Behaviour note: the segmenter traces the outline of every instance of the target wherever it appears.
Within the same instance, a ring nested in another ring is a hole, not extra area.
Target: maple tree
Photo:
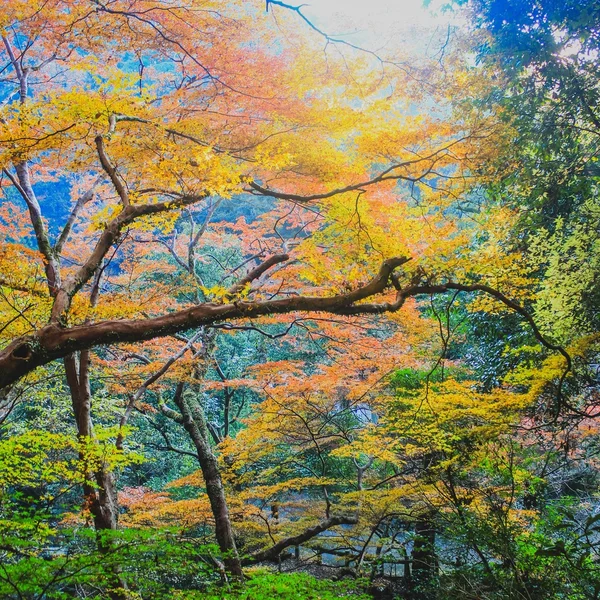
[[[351,217],[356,201],[377,186],[387,189],[388,207],[393,183],[404,181],[439,199],[459,192],[465,179],[455,169],[466,169],[479,141],[492,133],[486,121],[452,124],[423,116],[401,117],[401,104],[411,101],[407,96],[395,98],[394,90],[408,87],[407,76],[398,70],[372,76],[359,61],[352,68],[295,40],[282,54],[267,26],[262,40],[255,31],[251,32],[256,52],[244,54],[243,18],[229,18],[206,8],[199,11],[197,26],[213,33],[199,41],[176,7],[163,12],[145,6],[144,18],[133,8],[75,3],[69,11],[61,3],[44,5],[44,10],[27,15],[31,6],[12,3],[4,21],[19,23],[15,34],[29,40],[45,18],[54,24],[48,40],[43,37],[20,55],[7,35],[4,42],[20,101],[7,103],[4,118],[4,175],[27,205],[46,277],[50,305],[48,314],[36,321],[34,331],[19,336],[1,353],[2,385],[8,385],[41,364],[96,345],[146,339],[224,320],[304,310],[350,313],[387,310],[379,305],[355,307],[356,303],[385,291],[393,271],[408,259],[408,241],[385,239],[387,260],[376,279],[350,293],[316,298],[251,299],[214,306],[207,303],[144,319],[101,320],[85,325],[75,310],[79,293],[102,269],[103,263],[127,228],[170,227],[180,208],[207,203],[211,197],[229,197],[240,192],[304,204],[333,198],[328,218]],[[93,189],[83,191],[55,244],[51,243],[32,184],[32,171],[36,167],[46,179],[51,171],[73,181],[89,170],[111,181],[107,199]],[[118,43],[101,35],[108,29],[125,31],[123,38],[138,55],[159,53],[161,68],[150,80],[141,56],[139,82],[132,82],[131,67],[119,64]],[[68,246],[74,223],[82,210],[91,224],[91,249],[74,269],[61,267],[61,254],[75,251]],[[409,216],[400,205],[370,233],[373,245],[382,245],[385,228]],[[69,50],[69,35],[78,38],[80,29],[89,32],[100,17],[111,25],[98,30],[77,52]],[[81,82],[77,74],[90,67],[90,61],[104,64],[104,77]],[[61,66],[61,78],[44,74],[55,62]],[[405,122],[391,134],[387,123],[395,117]],[[188,51],[186,44],[198,49],[208,45],[206,66],[199,50]],[[344,90],[334,103],[329,91],[339,86]],[[270,64],[269,85],[264,84],[264,64]],[[162,57],[169,47],[177,60]],[[240,7],[229,7],[235,15],[245,12]],[[418,288],[405,290],[405,296],[419,292]],[[389,258],[392,251],[407,258]],[[360,237],[352,241],[356,252]],[[386,309],[398,309],[401,301]]]

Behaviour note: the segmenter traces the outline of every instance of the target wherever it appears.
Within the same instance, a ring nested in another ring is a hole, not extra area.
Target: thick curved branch
[[[312,297],[302,296],[258,302],[236,302],[224,304],[205,303],[158,317],[146,319],[104,321],[67,328],[62,327],[56,322],[52,322],[33,334],[16,339],[0,353],[0,389],[40,366],[73,352],[97,346],[123,342],[136,342],[170,335],[194,328],[234,319],[254,318],[261,316],[294,312],[325,312],[345,314],[344,309],[355,303],[384,292],[389,285],[393,271],[410,260],[406,257],[390,259],[384,262],[377,276],[364,286],[351,292],[330,297]],[[121,214],[148,207],[128,206]]]
[[[158,317],[147,319],[104,321],[67,328],[52,323],[33,334],[16,339],[0,353],[0,390],[38,367],[76,351],[103,345],[125,342],[137,342],[170,335],[194,328],[237,319],[250,319],[262,316],[300,312],[324,312],[341,315],[376,314],[398,311],[409,297],[446,293],[451,290],[471,292],[481,291],[494,297],[524,317],[533,330],[535,337],[544,347],[561,353],[567,362],[567,367],[561,379],[561,385],[571,368],[572,361],[565,349],[550,342],[541,334],[533,319],[525,309],[496,290],[481,284],[465,285],[456,283],[412,285],[398,290],[395,302],[379,303],[360,303],[362,301],[382,293],[393,283],[398,288],[398,281],[393,277],[394,270],[411,260],[405,257],[386,260],[382,265],[378,274],[367,284],[351,292],[328,297],[299,296],[258,302],[234,302],[225,304],[205,303]]]

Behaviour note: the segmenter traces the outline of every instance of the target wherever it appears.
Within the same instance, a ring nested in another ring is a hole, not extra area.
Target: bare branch
[[[426,156],[416,158],[391,165],[373,178],[341,188],[336,188],[327,192],[309,195],[300,195],[272,190],[250,180],[248,192],[256,194],[300,203],[300,204],[329,198],[341,194],[354,191],[361,191],[365,188],[388,180],[402,180],[410,182],[417,182],[422,180],[431,173],[436,161],[447,154],[448,150],[453,146],[464,141],[465,138],[456,139]],[[419,175],[413,176],[396,172],[399,170],[420,163],[430,165]]]
[[[357,517],[347,516],[340,516],[338,517],[332,517],[325,520],[315,526],[308,528],[300,534],[283,539],[268,549],[258,552],[243,560],[243,564],[252,564],[258,562],[276,560],[283,550],[291,546],[297,546],[311,539],[321,533],[335,526],[342,525],[353,525],[359,522]]]
[[[95,187],[100,184],[104,177],[99,176],[94,182],[89,190],[79,197],[76,202],[60,235],[54,247],[54,251],[55,255],[59,256],[65,243],[70,235],[73,225],[80,211],[94,196]]]

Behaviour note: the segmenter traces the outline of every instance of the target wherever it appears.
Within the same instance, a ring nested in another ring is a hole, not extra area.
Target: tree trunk
[[[104,532],[117,530],[118,520],[118,506],[116,490],[113,477],[103,464],[96,465],[94,469],[89,469],[84,463],[85,475],[83,490],[85,505],[89,510],[93,518],[99,552],[106,554],[112,549],[112,539]],[[82,351],[78,361],[75,355],[65,357],[64,362],[67,380],[70,392],[77,430],[78,439],[85,443],[96,443],[91,414],[91,394],[89,382],[89,351]],[[121,600],[126,597],[126,585],[120,576],[118,567],[114,567],[110,583],[112,588],[109,592],[110,600]],[[82,452],[79,460],[86,461],[86,455]]]
[[[183,425],[193,442],[196,449],[199,462],[205,482],[206,488],[215,522],[215,535],[220,549],[225,555],[224,561],[226,570],[235,578],[243,581],[243,573],[235,542],[223,485],[217,461],[211,449],[208,430],[203,410],[197,398],[189,390],[181,394],[176,394],[176,402],[183,418]]]
[[[415,522],[415,538],[412,556],[412,584],[416,590],[415,598],[426,598],[425,588],[430,584],[437,572],[437,560],[435,552],[435,527],[432,514],[424,514]]]

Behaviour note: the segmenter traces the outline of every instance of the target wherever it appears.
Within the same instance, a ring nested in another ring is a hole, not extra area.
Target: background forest
[[[374,50],[321,27],[298,4],[256,0],[3,0],[0,20],[0,599],[296,599],[371,598],[497,600],[600,599],[600,395],[599,368],[600,296],[600,4],[592,0],[475,0],[446,7],[460,15],[461,26],[400,35]]]

